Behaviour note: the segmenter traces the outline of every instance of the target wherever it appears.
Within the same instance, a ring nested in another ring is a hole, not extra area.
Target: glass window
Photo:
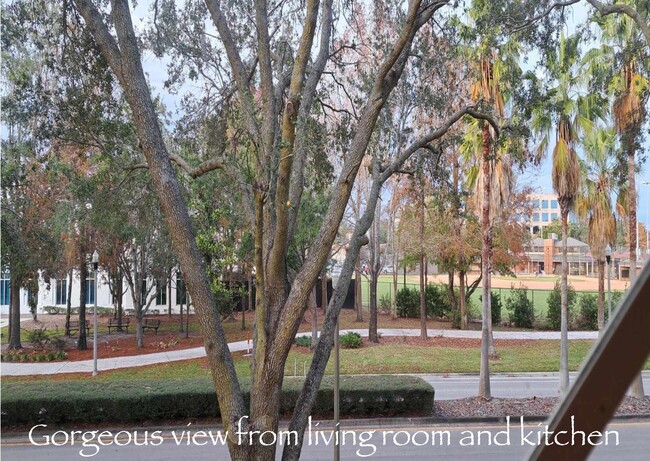
[[[67,304],[67,279],[61,279],[56,281],[56,286],[55,305],[62,305]]]
[[[546,209],[547,209],[549,205],[548,204],[548,200],[542,200],[541,207],[541,208]]]
[[[558,209],[558,201],[556,200],[551,200],[551,209]]]
[[[0,281],[0,305],[9,305],[10,297],[10,279],[9,272],[2,272],[2,277]]]
[[[540,204],[540,201],[538,200],[533,200],[533,208],[539,208]]]
[[[542,213],[542,221],[545,222],[549,221],[549,214],[547,213]]]
[[[167,288],[166,284],[162,284],[161,282],[157,280],[156,283],[156,288],[157,292],[156,297],[156,305],[166,305],[167,303],[167,292],[166,288]]]
[[[557,220],[559,216],[558,213],[552,213],[551,216],[551,220]]]
[[[95,278],[91,277],[86,279],[86,304],[89,305],[94,305],[95,303],[95,286],[94,279]]]
[[[142,281],[141,290],[141,303],[144,305],[146,302],[147,294],[147,283],[146,279]]]
[[[186,290],[184,282],[182,278],[181,272],[177,272],[176,291],[176,304],[178,305],[182,304],[186,304]]]
[[[540,214],[538,213],[534,213],[533,216],[533,222],[539,222],[540,218]]]

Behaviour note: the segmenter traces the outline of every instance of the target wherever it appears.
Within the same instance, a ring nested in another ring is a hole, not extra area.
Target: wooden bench
[[[142,326],[143,332],[148,329],[152,329],[156,331],[155,332],[157,335],[157,331],[160,326],[161,321],[159,319],[155,319],[145,318],[143,321]]]
[[[66,330],[68,333],[68,335],[72,336],[74,331],[75,332],[79,331],[80,323],[81,322],[77,321],[70,320],[66,325]],[[90,321],[86,319],[85,324],[86,334],[89,335],[90,325]]]
[[[117,330],[118,326],[118,320],[114,318],[110,318],[109,320],[108,327],[108,331],[110,335],[112,329],[113,329]],[[130,323],[130,317],[123,317],[121,325],[126,331],[127,334]]]

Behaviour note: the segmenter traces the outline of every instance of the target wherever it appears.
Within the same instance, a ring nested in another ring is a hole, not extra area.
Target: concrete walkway
[[[98,371],[104,371],[125,368],[136,367],[205,357],[205,351],[203,347],[186,349],[138,355],[98,359]],[[2,362],[0,369],[0,375],[5,376],[46,375],[65,373],[91,373],[93,369],[93,360],[84,360],[82,361],[46,362],[32,363],[20,363]],[[514,331],[494,331],[494,339],[523,340],[560,340],[560,332]],[[481,331],[441,330],[430,330],[428,332],[429,337],[461,338],[480,339]],[[378,329],[379,334],[384,337],[393,336],[420,336],[420,331],[416,329]],[[569,340],[590,340],[597,339],[599,332],[585,331],[569,332]],[[248,350],[252,344],[247,341],[229,342],[229,349],[234,352]],[[352,329],[350,330],[341,330],[341,334],[348,332],[358,332],[361,336],[368,337],[368,329]],[[302,333],[297,336],[311,336],[311,333]]]

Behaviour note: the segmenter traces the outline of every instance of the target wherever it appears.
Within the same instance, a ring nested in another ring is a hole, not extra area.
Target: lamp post
[[[608,319],[607,323],[611,322],[612,309],[611,302],[611,258],[612,250],[610,245],[607,245],[605,250],[607,266],[608,293]]]
[[[98,375],[97,358],[97,330],[98,326],[97,319],[97,276],[99,257],[97,250],[95,250],[92,256],[93,269],[94,273],[94,304],[93,327],[93,369],[92,376],[94,377]]]

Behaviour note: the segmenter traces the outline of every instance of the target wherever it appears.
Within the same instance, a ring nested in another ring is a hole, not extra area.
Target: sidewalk
[[[98,371],[104,371],[125,368],[136,367],[205,357],[205,351],[203,347],[129,356],[98,359]],[[47,375],[66,373],[91,373],[93,369],[93,360],[84,360],[82,361],[46,362],[34,363],[2,363],[0,370],[0,376]],[[494,339],[527,340],[560,340],[560,332],[508,332],[494,331]],[[429,337],[438,337],[472,339],[481,339],[481,331],[443,330],[427,330]],[[378,329],[380,336],[419,336],[421,331],[417,329]],[[586,331],[569,332],[569,340],[594,340],[598,338],[598,332]],[[229,342],[229,348],[231,352],[245,351],[253,345],[247,341]],[[353,329],[349,330],[341,330],[341,334],[354,331],[364,337],[368,336],[368,329]],[[302,333],[297,336],[310,336],[310,333]]]

